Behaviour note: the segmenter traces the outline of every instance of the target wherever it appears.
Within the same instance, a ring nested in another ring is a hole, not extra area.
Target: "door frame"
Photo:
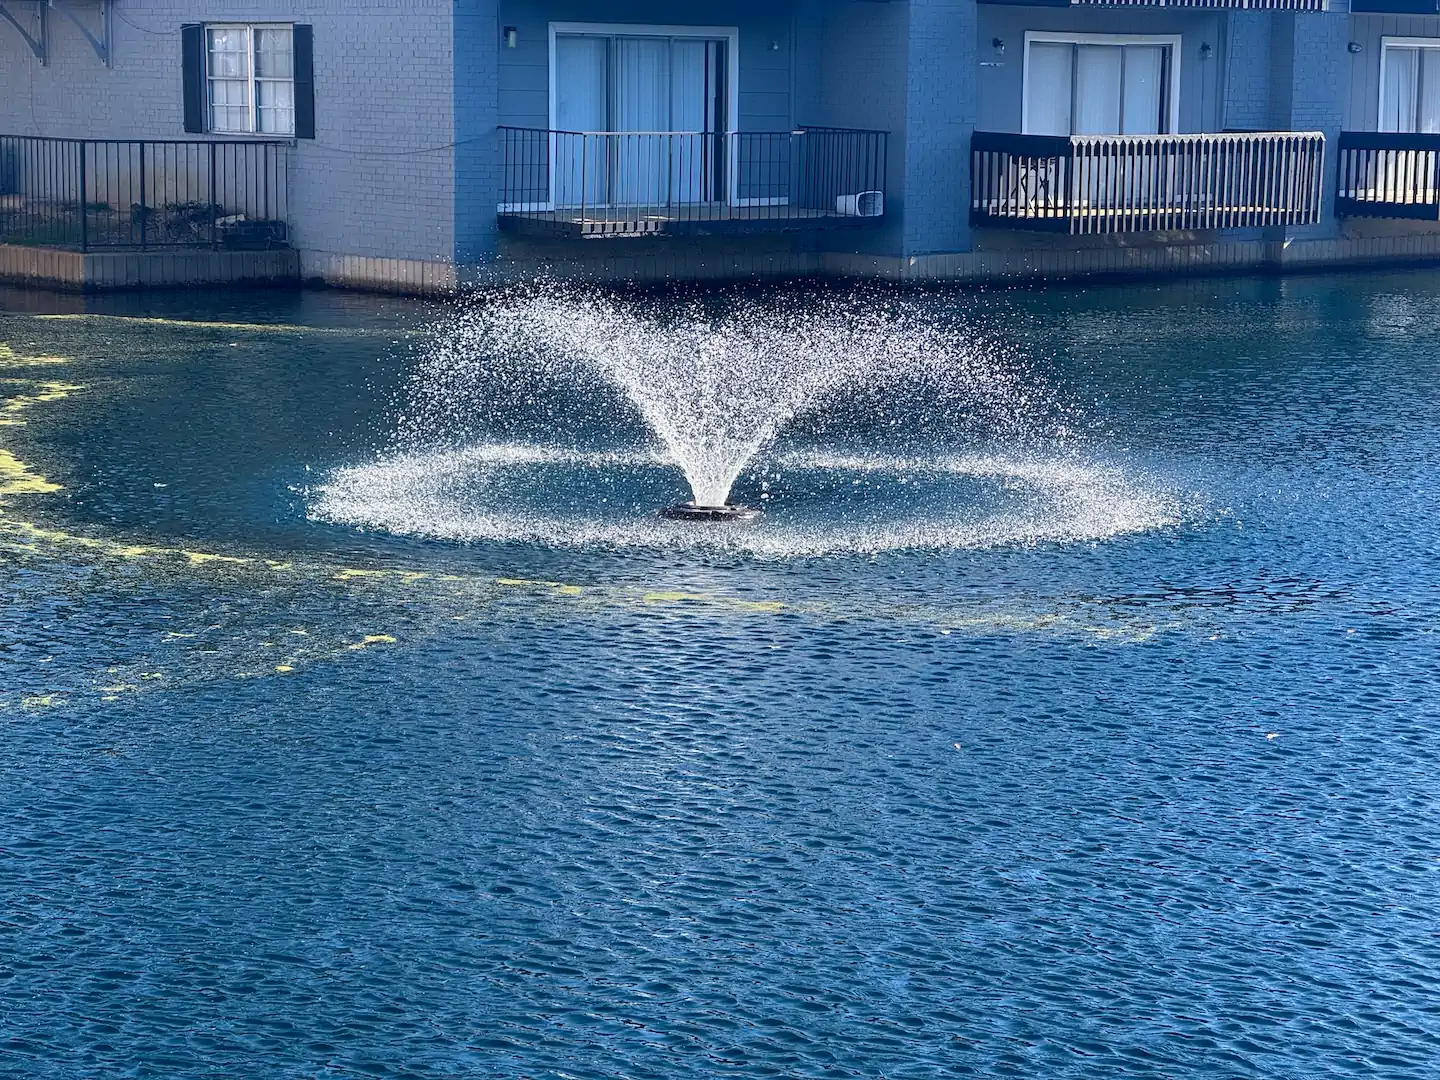
[[[727,147],[725,184],[727,203],[735,205],[736,179],[734,146],[736,142],[739,106],[739,28],[718,26],[568,22],[550,22],[548,37],[548,126],[552,133],[556,131],[557,91],[557,37],[564,35],[625,36],[722,40],[726,43],[727,89],[725,142]],[[552,212],[555,208],[555,169],[549,169],[549,204],[545,209]],[[556,151],[556,140],[553,133],[550,140],[550,160],[553,164]]]
[[[1030,49],[1033,42],[1079,45],[1147,45],[1170,46],[1170,78],[1167,90],[1169,98],[1169,134],[1179,134],[1179,109],[1182,50],[1182,35],[1116,34],[1099,34],[1059,31],[1026,31],[1024,38],[1024,54],[1022,72],[1021,131],[1026,133],[1030,92]]]

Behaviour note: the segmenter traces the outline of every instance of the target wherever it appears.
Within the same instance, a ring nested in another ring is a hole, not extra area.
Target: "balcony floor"
[[[1047,207],[972,207],[971,221],[973,226],[1069,233],[1124,233],[1170,231],[1188,231],[1306,224],[1301,211],[1280,211],[1260,205],[1217,204],[1200,207],[1117,208],[1082,205],[1068,209]]]
[[[854,216],[805,207],[736,205],[716,202],[648,207],[627,207],[510,211],[501,211],[497,217],[501,230],[522,235],[579,239],[672,236],[744,236],[819,229],[860,227],[876,224],[882,218]]]

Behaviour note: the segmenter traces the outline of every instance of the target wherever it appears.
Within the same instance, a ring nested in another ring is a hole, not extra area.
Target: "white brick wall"
[[[300,22],[314,24],[317,139],[297,141],[290,172],[290,218],[295,244],[313,257],[334,254],[451,262],[454,254],[453,85],[452,0],[126,0],[115,9],[112,69],[105,68],[76,28],[53,13],[50,19],[50,63],[43,67],[12,27],[0,21],[0,133],[89,138],[188,138],[183,129],[180,25],[187,22],[240,21]],[[24,22],[35,5],[18,3],[10,9]]]

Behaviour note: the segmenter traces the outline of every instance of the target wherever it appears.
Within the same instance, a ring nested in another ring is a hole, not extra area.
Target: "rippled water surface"
[[[918,387],[864,385],[789,424],[737,482],[737,495],[768,508],[752,530],[685,530],[652,517],[686,487],[633,410],[591,387],[511,380],[488,386],[451,437],[406,442],[420,371],[452,313],[433,306],[326,294],[76,299],[0,293],[0,1076],[49,1077],[1428,1077],[1440,1059],[1440,641],[1440,274],[1414,273],[1027,292],[906,294],[904,301],[1004,375],[1003,410]],[[805,303],[803,288],[744,296],[750,305]]]

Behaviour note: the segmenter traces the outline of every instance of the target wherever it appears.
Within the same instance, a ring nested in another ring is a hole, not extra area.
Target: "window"
[[[206,79],[208,95],[208,129],[215,133],[295,135],[295,71],[292,27],[286,26],[219,25],[206,27]]]
[[[1027,34],[1023,97],[1023,131],[1028,134],[1063,135],[1116,134],[1139,135],[1171,133],[1175,129],[1175,87],[1178,38],[1125,38],[1096,35],[1069,35]]]
[[[1380,131],[1414,133],[1440,133],[1440,39],[1397,39],[1385,38],[1383,42],[1381,61],[1381,91],[1378,127]]]

